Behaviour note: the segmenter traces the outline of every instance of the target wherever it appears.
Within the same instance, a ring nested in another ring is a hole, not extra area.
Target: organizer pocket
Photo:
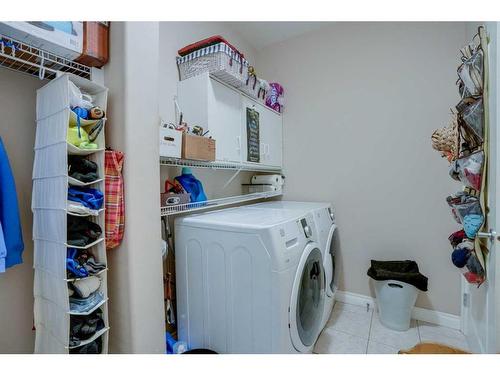
[[[465,90],[473,96],[480,95],[483,89],[483,82],[482,78],[483,74],[483,54],[481,50],[480,50],[475,53],[468,59],[463,62],[458,69],[458,74],[465,87]]]
[[[468,282],[472,284],[476,284],[480,285],[485,279],[485,274],[484,269],[481,264],[476,254],[474,247],[474,242],[470,240],[465,240],[458,244],[454,250],[451,256],[452,263],[458,268]]]
[[[483,119],[484,117],[483,102],[482,98],[474,99],[468,98],[461,101],[456,107],[459,113],[462,118],[464,123],[469,131],[470,131],[482,142],[484,138],[483,129]]]
[[[454,179],[462,182],[466,186],[476,190],[480,190],[482,181],[482,172],[484,161],[484,155],[483,151],[479,151],[457,160],[451,163],[450,168],[450,176]]]
[[[455,195],[447,197],[447,201],[450,207],[452,208],[454,215],[459,223],[463,223],[465,216],[470,215],[482,215],[482,210],[478,198],[469,195],[461,192]]]
[[[463,274],[465,278],[469,283],[474,284],[480,285],[484,282],[485,278],[485,272],[475,252],[476,251],[471,251],[466,265],[463,270],[464,272]]]

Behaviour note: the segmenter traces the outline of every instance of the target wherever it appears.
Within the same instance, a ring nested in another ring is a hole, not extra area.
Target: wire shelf
[[[71,73],[78,76],[89,79],[91,78],[91,68],[54,54],[26,44],[0,34],[0,66],[4,67],[8,69],[24,73],[44,79],[52,79],[56,78],[59,72],[64,73]]]
[[[160,165],[165,166],[183,166],[197,168],[217,169],[222,170],[235,170],[250,171],[273,172],[281,173],[281,168],[277,167],[261,165],[256,163],[247,163],[228,162],[222,161],[204,161],[184,159],[165,157],[160,157]]]
[[[255,200],[264,199],[280,196],[282,195],[282,191],[273,191],[271,192],[262,192],[243,195],[223,198],[204,201],[205,202],[188,203],[161,207],[161,216],[168,216],[209,209],[231,205]]]

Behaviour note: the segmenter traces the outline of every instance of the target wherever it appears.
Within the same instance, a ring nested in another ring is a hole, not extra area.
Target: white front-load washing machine
[[[178,218],[175,222],[177,305],[178,336],[192,348],[206,348],[222,353],[310,353],[322,328],[321,321],[324,313],[325,295],[325,282],[322,251],[317,241],[314,215],[287,210],[249,209],[245,206]]]
[[[309,202],[287,201],[272,201],[254,204],[246,207],[250,208],[288,210],[297,211],[303,214],[312,213],[315,221],[317,232],[318,241],[323,255],[323,264],[325,272],[325,307],[321,326],[324,327],[329,319],[332,311],[335,300],[335,294],[337,289],[336,282],[338,277],[335,272],[335,238],[337,231],[332,205],[326,202]]]

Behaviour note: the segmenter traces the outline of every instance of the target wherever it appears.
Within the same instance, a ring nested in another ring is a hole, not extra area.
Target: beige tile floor
[[[351,305],[337,302],[334,307],[330,319],[317,341],[313,353],[326,354],[395,354],[401,349],[408,349],[420,342],[431,341],[448,345],[468,351],[468,347],[465,336],[460,331],[420,321],[412,320],[410,328],[407,332],[398,332],[385,327],[381,324],[376,311],[362,306]]]

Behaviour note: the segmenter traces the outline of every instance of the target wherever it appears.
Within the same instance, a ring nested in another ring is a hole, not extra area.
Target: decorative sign
[[[247,138],[247,161],[260,163],[260,145],[259,122],[259,114],[256,110],[251,108],[247,108],[246,111]]]

